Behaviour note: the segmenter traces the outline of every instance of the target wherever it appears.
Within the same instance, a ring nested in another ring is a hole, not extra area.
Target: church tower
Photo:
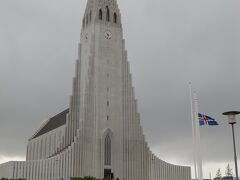
[[[123,86],[123,75],[124,43],[122,37],[121,19],[118,7],[115,0],[88,0],[87,7],[82,22],[81,40],[78,63],[78,73],[76,77],[79,87],[74,93],[73,98],[80,100],[80,104],[76,106],[76,113],[80,112],[79,114],[80,126],[84,128],[83,136],[86,140],[84,146],[86,154],[81,158],[83,165],[82,174],[84,176],[91,175],[95,177],[101,177],[115,175],[122,179],[123,171]],[[90,164],[87,167],[83,164]],[[80,94],[78,94],[80,89]]]
[[[132,79],[129,68],[123,35],[121,20],[121,15],[116,0],[88,0],[87,5],[82,21],[81,37],[78,52],[78,58],[76,62],[76,72],[73,81],[73,90],[70,99],[69,109],[49,119],[29,140],[27,151],[27,169],[26,174],[27,180],[51,180],[55,178],[63,178],[93,176],[97,178],[128,180],[148,180],[152,179],[161,180],[190,180],[190,167],[185,167],[172,165],[161,160],[151,153],[144,136],[142,128],[140,124],[140,116],[137,109],[137,105],[132,84]]]

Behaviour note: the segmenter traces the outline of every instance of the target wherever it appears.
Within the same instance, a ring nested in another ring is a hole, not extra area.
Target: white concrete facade
[[[69,111],[66,116],[66,123],[39,135],[37,135],[51,120],[50,118],[29,141],[27,149],[27,157],[25,177],[29,180],[51,180],[58,177],[65,178],[74,177],[93,176],[99,178],[109,177],[112,172],[115,179],[126,180],[190,180],[191,176],[190,167],[177,166],[164,162],[152,154],[146,141],[140,122],[140,114],[138,113],[137,102],[135,98],[130,71],[122,28],[120,12],[116,0],[88,0],[87,6],[82,23],[81,37],[76,64],[76,72],[73,82],[73,90],[70,99]]]
[[[6,163],[0,164],[0,180],[1,178],[14,179],[21,179],[26,177],[26,162],[18,161],[11,161]]]

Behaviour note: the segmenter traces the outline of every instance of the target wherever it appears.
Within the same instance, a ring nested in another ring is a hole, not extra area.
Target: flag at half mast
[[[198,113],[198,115],[199,125],[202,126],[207,125],[212,126],[219,125],[217,121],[211,117],[200,113]]]
[[[209,116],[199,113],[198,108],[198,101],[197,94],[196,92],[192,92],[192,84],[190,83],[189,82],[190,96],[191,111],[192,127],[193,147],[193,154],[195,177],[196,178],[194,179],[203,180],[202,158],[201,149],[201,141],[200,130],[200,126],[206,125],[215,126],[213,125],[218,125],[217,121]]]

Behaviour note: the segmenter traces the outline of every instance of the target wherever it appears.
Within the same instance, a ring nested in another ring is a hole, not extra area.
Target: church
[[[121,21],[121,14],[118,7],[117,0],[88,0],[85,12],[82,21],[82,25],[80,43],[78,47],[78,58],[76,61],[75,76],[73,79],[72,94],[70,98],[69,108],[48,119],[29,140],[27,148],[26,161],[20,170],[18,167],[12,169],[19,171],[13,179],[22,178],[29,180],[51,180],[60,178],[65,179],[76,177],[92,176],[98,178],[109,180],[115,179],[124,180],[191,180],[191,171],[189,167],[174,165],[163,161],[152,153],[146,141],[140,122],[140,115],[138,111],[129,65]]]

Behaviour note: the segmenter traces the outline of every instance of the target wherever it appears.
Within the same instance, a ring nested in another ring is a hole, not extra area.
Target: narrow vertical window
[[[110,19],[110,13],[109,8],[110,7],[106,6],[106,13],[107,11],[106,17],[106,21],[108,21],[109,23]]]
[[[47,136],[45,139],[44,152],[44,159],[47,155]]]
[[[114,23],[117,23],[117,15],[118,14],[114,13]]]
[[[107,105],[109,108],[109,101],[107,101]]]
[[[39,150],[40,148],[40,158],[44,157],[43,156],[43,139],[41,139],[40,146]]]
[[[88,14],[86,14],[86,25],[88,25]]]
[[[105,165],[111,165],[111,139],[109,135],[108,134],[105,138]]]
[[[84,18],[82,24],[84,29],[85,25],[85,18]]]
[[[99,12],[99,20],[102,20],[102,16],[103,12],[102,14],[102,9],[100,9]]]
[[[91,22],[92,18],[92,12],[90,10],[89,17],[89,22]]]

